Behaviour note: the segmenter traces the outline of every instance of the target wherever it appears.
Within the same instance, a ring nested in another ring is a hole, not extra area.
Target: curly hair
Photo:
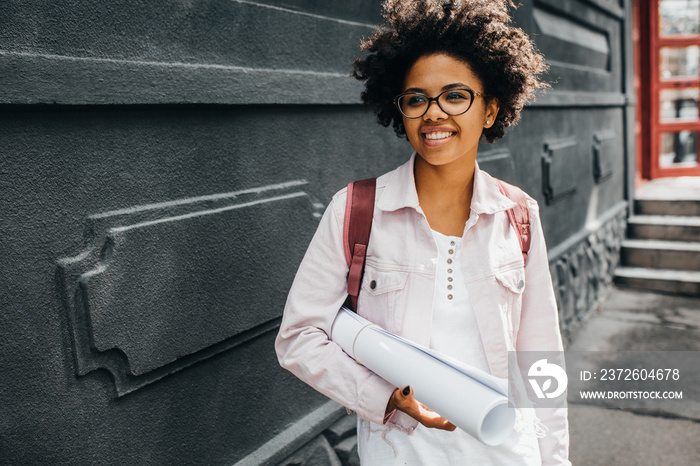
[[[355,78],[365,82],[365,90],[361,95],[363,101],[373,109],[380,124],[387,126],[392,123],[398,137],[406,134],[401,115],[393,103],[395,96],[401,93],[405,77],[410,68],[420,57],[434,53],[443,53],[465,61],[481,80],[487,97],[499,99],[500,110],[493,126],[484,129],[483,135],[490,144],[503,136],[506,128],[516,123],[525,104],[534,99],[536,90],[550,86],[538,78],[549,69],[544,59],[525,32],[511,24],[509,7],[515,7],[511,0],[385,0],[383,4],[385,24],[379,27],[370,38],[362,42],[361,49],[370,53],[364,58],[358,58],[353,63]]]

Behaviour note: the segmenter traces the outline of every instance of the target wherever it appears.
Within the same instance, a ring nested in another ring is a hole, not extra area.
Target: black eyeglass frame
[[[404,92],[398,95],[394,98],[394,104],[403,116],[409,119],[415,119],[423,117],[429,109],[433,101],[435,101],[440,109],[442,111],[448,115],[453,116],[461,115],[467,112],[473,104],[475,98],[484,95],[480,92],[476,92],[469,88],[452,88],[454,89],[449,89],[442,92],[435,97],[431,97],[425,94],[413,91]],[[469,105],[465,111],[455,114],[447,112],[440,104],[439,98],[446,93],[457,91],[457,90],[466,91],[470,94],[471,98]],[[428,102],[424,112],[421,115],[413,117],[407,116],[402,110],[398,102],[400,98],[407,95],[418,95],[426,97]]]

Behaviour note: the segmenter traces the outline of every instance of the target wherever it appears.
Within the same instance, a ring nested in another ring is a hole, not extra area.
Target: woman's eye
[[[468,94],[462,92],[458,92],[456,90],[455,92],[451,92],[447,94],[446,99],[449,101],[465,100],[469,98]]]
[[[414,106],[420,105],[424,104],[426,100],[424,96],[418,95],[413,95],[408,98],[408,104]]]

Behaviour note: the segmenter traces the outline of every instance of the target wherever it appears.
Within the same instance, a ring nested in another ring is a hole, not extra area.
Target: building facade
[[[333,464],[353,447],[346,411],[278,367],[273,346],[288,288],[326,203],[348,181],[384,173],[405,161],[412,150],[389,129],[380,127],[359,100],[360,84],[348,76],[360,42],[381,19],[378,0],[338,1],[292,0],[52,2],[5,1],[0,18],[0,246],[3,272],[0,276],[0,462],[11,464],[299,464],[311,457]],[[520,186],[539,201],[565,339],[574,331],[611,284],[634,182],[634,104],[630,0],[528,0],[515,13],[515,21],[530,34],[549,61],[551,89],[526,109],[522,120],[501,142],[480,147],[479,162],[486,171]]]

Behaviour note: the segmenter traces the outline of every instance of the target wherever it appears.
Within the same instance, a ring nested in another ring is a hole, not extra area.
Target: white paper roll
[[[493,446],[502,443],[512,432],[515,419],[515,410],[508,407],[507,380],[498,378],[439,353],[392,334],[345,308],[341,308],[332,326],[331,339],[359,363],[363,365],[396,387],[412,386],[416,399],[463,430],[487,445]]]

